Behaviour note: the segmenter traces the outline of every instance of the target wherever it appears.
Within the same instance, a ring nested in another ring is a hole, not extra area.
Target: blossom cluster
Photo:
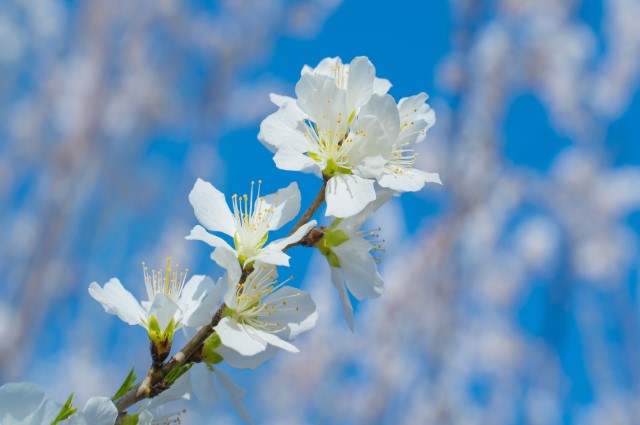
[[[262,181],[252,182],[249,194],[228,198],[212,184],[198,178],[188,197],[198,223],[185,238],[203,242],[212,248],[210,258],[226,272],[217,281],[205,275],[192,275],[167,261],[166,269],[150,269],[142,263],[147,299],[139,302],[116,277],[101,285],[93,281],[88,292],[108,312],[130,325],[139,325],[147,331],[152,362],[149,373],[138,385],[132,372],[113,398],[91,399],[82,413],[67,404],[61,407],[47,400],[32,384],[9,384],[0,388],[0,405],[6,404],[6,421],[17,424],[92,423],[150,424],[181,420],[176,416],[162,414],[162,404],[172,400],[190,398],[192,392],[204,403],[216,400],[217,383],[224,388],[244,421],[252,422],[243,404],[244,391],[233,383],[219,365],[224,362],[232,367],[254,369],[281,351],[299,352],[293,343],[297,336],[314,328],[318,315],[310,294],[279,278],[278,267],[289,267],[290,257],[286,252],[293,246],[315,247],[326,258],[347,325],[353,330],[353,310],[350,295],[359,300],[379,297],[385,289],[375,253],[382,250],[377,230],[362,230],[363,225],[379,207],[398,193],[420,190],[427,183],[440,183],[438,174],[415,169],[415,144],[421,142],[436,119],[433,111],[425,102],[428,96],[423,93],[396,101],[388,93],[390,81],[376,77],[375,69],[368,59],[360,56],[347,65],[338,58],[326,58],[315,68],[305,66],[296,87],[296,99],[273,94],[271,98],[278,110],[263,120],[258,138],[274,155],[274,162],[279,169],[312,173],[323,179],[320,193],[286,236],[272,241],[270,233],[278,231],[298,216],[301,208],[301,194],[295,182],[271,194],[262,195]],[[183,329],[190,341],[170,358],[176,330]],[[311,218],[326,200],[325,226]],[[28,395],[16,408],[12,404],[21,392]],[[135,411],[127,409],[139,402]]]

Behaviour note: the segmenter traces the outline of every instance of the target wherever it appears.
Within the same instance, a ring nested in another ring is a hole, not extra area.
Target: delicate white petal
[[[413,144],[422,141],[426,135],[426,131],[432,127],[436,121],[435,112],[425,103],[428,98],[427,93],[421,93],[410,97],[401,99],[398,105],[401,123],[401,129],[397,144],[402,145],[406,143]]]
[[[278,348],[269,344],[265,350],[252,356],[245,356],[238,353],[238,352],[223,345],[220,345],[216,350],[217,353],[221,355],[226,363],[235,368],[243,368],[256,369],[256,368],[272,358],[279,352],[279,348]]]
[[[48,425],[52,423],[55,419],[59,413],[62,407],[61,405],[50,400],[44,400],[43,402],[34,414],[28,420],[27,425]],[[4,425],[4,422],[0,422],[1,423]],[[2,418],[0,416],[0,421]]]
[[[220,398],[216,386],[213,372],[208,369],[205,364],[197,364],[199,365],[194,365],[190,371],[191,377],[190,376],[193,391],[200,402],[206,405],[212,404]]]
[[[256,210],[263,216],[269,217],[268,225],[270,231],[278,230],[284,225],[296,217],[300,209],[301,199],[300,191],[296,182],[292,182],[288,187],[279,190],[276,193],[265,196],[262,200],[258,199],[256,202]]]
[[[340,57],[335,57],[333,58],[323,58],[320,62],[316,67],[312,69],[307,66],[303,67],[302,74],[308,73],[309,74],[322,75],[331,77],[335,77],[336,72],[339,68],[344,67]]]
[[[269,96],[272,103],[279,107],[282,107],[285,103],[290,102],[295,102],[295,99],[292,98],[288,96],[280,95],[273,93],[272,92]]]
[[[215,188],[212,184],[201,179],[198,179],[189,195],[189,200],[193,208],[197,219],[203,226],[212,231],[219,231],[231,236],[235,234],[236,230],[232,214],[227,204],[224,194]]]
[[[34,384],[30,383],[8,383],[0,386],[0,423],[4,424],[13,419],[19,421],[24,420],[35,412],[38,407],[43,403],[45,396],[44,392]]]
[[[118,410],[109,397],[92,397],[87,402],[82,412],[74,415],[68,419],[60,422],[60,425],[113,425],[118,415]]]
[[[228,272],[230,280],[234,280],[238,281],[240,277],[242,272],[240,264],[238,258],[238,253],[229,246],[219,246],[210,256],[213,261]]]
[[[259,254],[253,257],[248,258],[245,262],[249,263],[253,261],[257,261],[268,264],[275,265],[285,266],[289,266],[289,262],[290,256],[280,250],[275,249],[271,249],[267,246],[259,252]]]
[[[299,349],[292,344],[284,340],[278,336],[274,334],[263,331],[253,328],[247,326],[247,331],[255,338],[259,338],[274,346],[275,346],[289,352],[298,353]]]
[[[376,190],[376,199],[365,207],[362,211],[355,215],[345,218],[338,223],[337,229],[344,231],[348,236],[352,237],[371,216],[375,212],[395,194],[395,192],[388,190]]]
[[[287,246],[291,244],[299,242],[305,236],[315,227],[317,223],[314,219],[299,228],[291,235],[284,238],[279,239],[272,242],[265,247],[265,250],[281,251]],[[287,264],[280,264],[288,266],[288,261]],[[274,262],[269,264],[275,264]]]
[[[158,322],[161,331],[165,330],[171,320],[179,309],[178,305],[169,297],[163,293],[156,294],[152,303],[149,309],[149,317],[154,316]],[[177,324],[176,328],[178,328],[180,324]]]
[[[227,374],[222,371],[218,368],[214,368],[214,372],[220,384],[228,393],[234,406],[242,419],[247,423],[251,425],[254,423],[244,405],[243,401],[246,390],[238,386],[229,378]]]
[[[347,292],[343,278],[342,272],[342,268],[331,267],[331,280],[338,293],[341,303],[343,316],[349,327],[352,331],[354,330],[353,321],[353,308]]]
[[[369,157],[382,156],[387,157],[392,148],[395,137],[391,139],[377,117],[370,115],[360,116],[353,121],[351,128],[351,139],[349,153],[349,159],[352,165],[356,167]]]
[[[153,414],[151,414],[148,410],[144,410],[143,412],[139,414],[138,419],[137,425],[152,425],[153,418]]]
[[[99,286],[96,282],[91,283],[89,290],[90,295],[101,304],[107,313],[116,315],[122,320],[130,325],[141,325],[143,320],[147,319],[147,313],[141,306],[130,292],[125,289],[117,278],[113,278],[105,284],[103,288]]]
[[[346,103],[346,91],[336,86],[335,81],[331,78],[319,75],[303,75],[296,86],[297,102],[300,107],[316,124],[320,132],[333,132],[333,134],[345,134],[349,125],[347,119],[350,113],[347,108]]]
[[[433,183],[442,184],[438,173],[429,173],[415,169],[409,169],[399,172],[388,170],[380,179],[379,177],[378,182],[381,186],[400,192],[414,192],[422,189],[426,183]]]
[[[305,152],[312,148],[312,146],[308,138],[304,136],[304,131],[298,124],[308,116],[298,106],[296,102],[292,100],[291,102],[285,102],[280,109],[263,120],[261,124],[258,139],[267,147],[271,146],[277,148],[287,148],[295,150],[299,152]]]
[[[356,214],[364,209],[366,205],[375,199],[375,193],[373,180],[364,179],[354,175],[337,175],[329,179],[326,190],[326,196],[327,206],[326,215],[329,215],[342,218]]]
[[[298,171],[320,175],[322,169],[325,165],[317,162],[308,156],[295,150],[286,148],[280,148],[273,157],[274,162],[277,168],[288,171]]]
[[[182,321],[184,326],[195,327],[203,326],[210,322],[213,310],[220,304],[222,295],[222,288],[223,284],[220,278],[216,284],[210,277],[202,275],[195,275],[186,283],[180,298],[179,304],[183,311]]]
[[[211,234],[207,232],[205,228],[197,224],[191,231],[189,235],[184,238],[190,240],[199,240],[204,242],[213,247],[216,247],[224,245],[229,245],[224,240],[217,236]]]
[[[389,80],[380,78],[375,78],[374,81],[373,90],[374,94],[383,95],[387,93],[392,86],[392,85]]]
[[[221,340],[222,344],[234,350],[240,354],[247,356],[252,356],[265,350],[267,346],[267,342],[263,340],[259,340],[251,336],[247,331],[248,326],[241,325],[235,322],[230,317],[224,317],[218,324],[215,329]]]
[[[389,145],[396,141],[400,127],[400,120],[398,108],[392,96],[388,95],[381,96],[377,95],[373,95],[365,105],[361,109],[359,114],[360,116],[369,115],[374,116],[382,126],[389,141]]]
[[[370,243],[362,238],[358,237],[354,237],[341,244],[332,248],[333,252],[338,256],[343,273],[344,279],[349,290],[359,301],[368,298],[374,298],[380,296],[384,290],[384,283],[377,269],[377,265],[369,251],[372,247]]]
[[[286,324],[286,329],[282,331],[278,332],[278,336],[285,338],[287,340],[295,339],[298,335],[313,328],[317,320],[316,306],[308,292],[289,286],[284,286],[265,297],[263,301],[266,305],[273,305],[278,307],[270,315],[268,320],[272,323],[279,323],[282,325]]]
[[[371,62],[365,57],[357,57],[350,62],[349,70],[349,74],[347,90],[347,103],[349,111],[355,110],[365,104],[373,94],[373,90],[375,75],[375,69]]]

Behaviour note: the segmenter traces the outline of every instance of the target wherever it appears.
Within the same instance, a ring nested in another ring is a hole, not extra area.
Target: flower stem
[[[318,194],[314,200],[296,224],[289,233],[288,236],[290,236],[298,230],[302,226],[306,224],[325,201],[325,193],[328,180],[327,178],[323,178],[323,183]]]

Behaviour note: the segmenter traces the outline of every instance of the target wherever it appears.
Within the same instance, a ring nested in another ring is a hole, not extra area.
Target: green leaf
[[[170,385],[174,385],[172,384],[183,375],[192,367],[194,363],[187,363],[189,364],[177,366],[169,372],[165,378],[166,382]]]
[[[133,367],[124,380],[122,384],[112,398],[113,402],[114,401],[126,394],[126,393],[132,389],[134,385],[137,378]]]
[[[72,415],[77,412],[77,408],[72,408],[72,401],[74,394],[72,393],[67,400],[61,409],[59,413],[51,424],[51,425],[55,425],[64,420],[68,418]]]

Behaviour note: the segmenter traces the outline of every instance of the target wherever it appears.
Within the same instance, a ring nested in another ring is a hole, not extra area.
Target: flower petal
[[[383,95],[387,93],[392,86],[392,85],[389,80],[381,78],[376,77],[374,80],[373,90],[374,94]]]
[[[92,397],[87,402],[80,416],[79,416],[82,420],[75,422],[79,425],[113,425],[118,415],[118,410],[109,397]],[[64,425],[67,421],[63,421],[59,424]]]
[[[288,148],[300,152],[305,152],[312,148],[311,141],[304,135],[305,131],[304,127],[299,125],[308,115],[301,110],[293,99],[286,101],[281,105],[279,110],[265,118],[261,123],[258,138],[262,144],[269,148]]]
[[[364,209],[369,203],[375,199],[374,181],[354,175],[336,175],[329,180],[326,189],[326,196],[327,206],[326,215],[329,215],[342,218],[356,214]]]
[[[193,208],[197,219],[203,226],[212,231],[219,231],[231,236],[235,234],[236,230],[232,214],[227,204],[224,194],[218,190],[210,183],[198,178],[192,190],[189,195],[189,200]]]
[[[438,173],[430,173],[420,170],[411,168],[413,169],[403,169],[401,173],[394,170],[386,170],[383,176],[378,181],[380,186],[388,188],[398,192],[414,192],[422,189],[426,183],[433,183],[442,184]]]
[[[299,349],[292,344],[284,340],[278,336],[274,334],[263,331],[253,328],[247,327],[252,336],[257,337],[262,339],[271,345],[275,346],[289,352],[298,353]]]
[[[281,251],[287,246],[298,242],[309,233],[311,229],[315,227],[317,223],[315,220],[312,220],[307,223],[303,225],[299,228],[291,235],[284,238],[279,239],[272,242],[265,247],[265,250],[276,251]],[[287,263],[282,265],[288,265],[288,260]],[[274,262],[269,264],[275,264]]]
[[[344,280],[349,290],[359,301],[368,298],[374,298],[380,296],[384,290],[384,283],[378,272],[376,263],[370,253],[372,247],[370,243],[361,237],[354,237],[341,244],[332,248],[333,252],[337,255],[343,272]]]
[[[220,384],[228,393],[234,406],[242,419],[247,423],[251,425],[254,423],[244,405],[243,401],[246,390],[236,385],[228,376],[228,375],[218,368],[214,368],[214,372]]]
[[[45,398],[44,392],[34,384],[23,382],[21,383],[9,383],[5,384],[0,387],[0,423],[11,423],[10,420],[22,421],[34,413],[43,402]]]
[[[296,217],[300,209],[301,199],[300,191],[296,182],[292,182],[288,187],[278,190],[276,193],[265,196],[261,199],[256,200],[254,215],[258,214],[268,219],[269,231],[277,230]]]
[[[299,171],[307,173],[312,173],[320,176],[321,172],[325,165],[317,162],[308,156],[295,150],[284,147],[278,150],[273,158],[276,167],[282,170],[291,171]]]
[[[398,108],[392,96],[388,95],[381,96],[379,95],[373,95],[365,105],[361,108],[359,116],[370,115],[376,118],[383,128],[389,141],[389,146],[396,141],[400,130],[400,120]]]
[[[285,266],[289,266],[289,262],[290,256],[280,250],[275,249],[271,249],[269,245],[260,251],[258,255],[248,258],[245,262],[249,263],[253,261],[257,261],[268,264],[275,265]]]
[[[199,401],[206,405],[212,404],[219,399],[219,394],[217,390],[213,373],[203,364],[198,365],[194,365],[190,373],[191,374],[190,378],[193,390]]]
[[[366,103],[373,93],[375,74],[375,68],[368,58],[364,57],[356,57],[351,62],[349,68],[349,74],[347,90],[347,106],[349,111],[353,111]]]
[[[218,324],[215,329],[222,342],[225,346],[234,350],[242,355],[248,356],[252,356],[265,350],[267,346],[267,342],[263,340],[259,340],[255,338],[247,332],[248,326],[238,324],[229,317],[224,317]]]
[[[300,334],[314,328],[317,320],[316,306],[309,293],[290,286],[284,286],[264,298],[265,305],[272,305],[276,307],[269,317],[269,322],[276,323],[286,324],[286,329],[278,333],[279,336],[283,336],[288,340],[293,340]]]
[[[426,132],[435,124],[436,120],[435,112],[425,103],[428,98],[427,93],[420,93],[417,95],[401,99],[398,104],[398,108],[402,124],[398,141],[398,145],[403,145],[407,143],[412,144],[421,142],[426,136]]]
[[[241,275],[242,271],[239,261],[237,252],[227,245],[216,248],[210,257],[213,261],[228,272],[229,276],[229,280],[233,280],[238,281]]]
[[[149,310],[149,317],[154,316],[158,322],[161,331],[164,331],[169,324],[172,318],[177,317],[176,329],[180,327],[181,317],[180,313],[176,314],[179,310],[178,306],[170,297],[163,293],[157,293],[154,298]]]
[[[376,211],[390,199],[395,193],[394,191],[383,189],[378,189],[376,192],[376,199],[365,207],[362,211],[355,215],[345,218],[339,222],[337,229],[342,230],[350,237],[354,236],[356,233],[371,216]]]
[[[353,321],[353,308],[346,289],[343,277],[341,268],[331,267],[331,280],[338,293],[341,303],[343,316],[352,332],[354,330]]]
[[[221,301],[223,283],[221,278],[216,284],[212,279],[207,276],[201,275],[194,275],[185,285],[179,300],[179,304],[183,312],[182,322],[184,326],[193,327],[198,327],[203,326],[210,322],[213,311]]]
[[[207,232],[205,228],[197,224],[191,231],[189,235],[184,238],[190,240],[199,240],[204,242],[213,247],[216,247],[224,245],[228,245],[228,243],[219,237],[211,234]]]
[[[254,370],[265,362],[269,360],[276,355],[280,351],[277,347],[270,345],[263,351],[252,356],[245,356],[240,354],[234,350],[222,345],[220,345],[216,350],[217,353],[221,355],[226,363],[235,368],[248,368]]]
[[[107,313],[116,315],[122,320],[130,325],[141,325],[143,320],[148,317],[146,312],[131,293],[125,289],[117,278],[112,278],[102,288],[95,282],[91,283],[89,290],[90,295],[101,304]]]

